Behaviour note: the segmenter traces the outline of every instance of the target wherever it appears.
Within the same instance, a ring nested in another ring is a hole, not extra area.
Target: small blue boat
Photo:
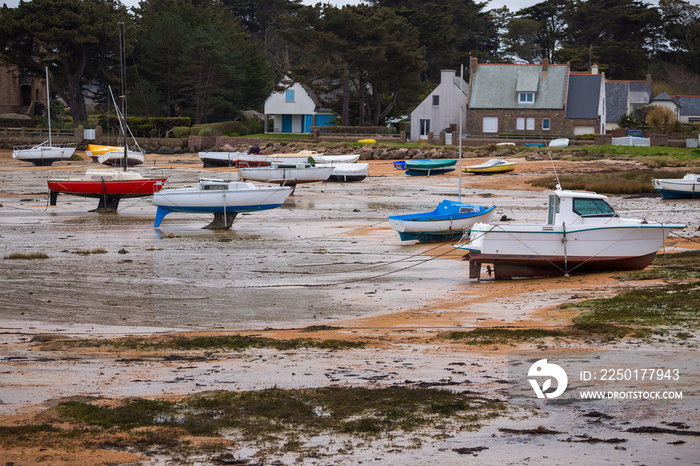
[[[421,160],[413,160],[405,162],[406,174],[412,176],[426,176],[442,174],[455,170],[455,166],[458,160],[441,160],[423,159]]]
[[[389,222],[392,228],[398,232],[402,241],[416,240],[421,243],[443,241],[449,241],[460,237],[473,225],[478,222],[486,223],[490,222],[494,212],[495,206],[488,207],[447,200],[443,200],[438,205],[436,209],[430,212],[389,216]]]

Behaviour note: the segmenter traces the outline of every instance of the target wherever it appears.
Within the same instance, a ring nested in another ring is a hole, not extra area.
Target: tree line
[[[51,92],[69,104],[75,124],[87,121],[86,97],[107,104],[110,88],[119,89],[119,21],[126,24],[129,113],[157,117],[188,117],[200,124],[213,117],[226,118],[248,109],[260,110],[267,95],[293,81],[309,86],[322,100],[321,105],[333,109],[343,125],[379,125],[388,117],[405,114],[422,101],[438,82],[441,69],[458,69],[472,57],[491,63],[538,63],[546,57],[552,63],[570,63],[573,70],[588,70],[593,62],[611,79],[644,79],[648,73],[671,94],[700,94],[700,7],[685,0],[660,0],[658,7],[639,0],[547,0],[515,12],[507,8],[485,11],[486,3],[464,0],[370,0],[365,4],[338,8],[328,4],[302,5],[300,0],[143,0],[131,11],[118,0],[33,0],[0,9],[0,59],[19,68],[22,73],[43,77],[45,66],[50,70]]]

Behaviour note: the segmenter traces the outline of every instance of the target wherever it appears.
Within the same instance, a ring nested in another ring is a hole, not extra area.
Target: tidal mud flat
[[[45,178],[58,171],[83,170],[90,165],[81,161],[36,168],[14,162],[6,156],[0,160],[2,258],[13,253],[45,253],[47,260],[1,260],[0,425],[15,426],[44,421],[53,407],[72,396],[119,400],[134,397],[171,399],[214,390],[244,391],[338,387],[430,387],[470,393],[506,403],[509,351],[526,348],[546,354],[554,346],[582,351],[600,348],[633,354],[643,348],[676,352],[689,387],[698,382],[697,334],[687,339],[561,342],[553,341],[471,346],[442,337],[445,332],[487,327],[554,327],[569,324],[574,314],[559,305],[594,297],[605,297],[649,283],[621,281],[611,274],[505,282],[469,282],[467,265],[450,245],[402,244],[386,220],[388,215],[431,210],[442,197],[456,197],[457,174],[409,178],[386,162],[372,162],[368,179],[359,183],[301,185],[280,209],[239,216],[231,231],[201,230],[210,218],[191,214],[170,214],[158,230],[152,228],[155,209],[148,199],[122,201],[118,214],[96,214],[96,200],[59,196],[57,207],[48,206]],[[601,461],[686,464],[696,461],[699,401],[689,393],[682,402],[637,404],[631,407],[596,405],[515,406],[473,429],[427,427],[371,437],[323,433],[299,434],[294,448],[273,447],[274,442],[229,438],[225,451],[133,452],[97,445],[77,449],[84,464],[126,463],[165,464],[168,460],[206,463],[216,458],[264,464],[269,462],[319,464],[371,462],[454,464],[478,455],[479,463],[557,464]],[[550,174],[551,163],[520,161],[516,174],[480,178],[464,175],[462,197],[470,202],[497,206],[500,215],[526,223],[542,220],[547,202],[541,192],[524,183],[528,178]],[[363,342],[360,348],[228,349],[159,350],[103,346],[68,346],[65,341],[119,338],[126,335],[154,338],[164,335],[228,335],[233,334],[286,340],[298,338]],[[656,197],[633,198],[613,197],[611,202],[619,211],[682,209],[672,219],[689,227],[665,243],[668,252],[697,248],[700,213],[685,202],[668,202]],[[157,156],[139,172],[166,175],[170,187],[195,182],[200,177],[232,178],[235,170],[202,168],[195,153],[178,156]],[[0,458],[19,464],[42,463],[41,457],[62,465],[60,447],[5,446]],[[559,172],[595,170],[601,162],[561,162]]]

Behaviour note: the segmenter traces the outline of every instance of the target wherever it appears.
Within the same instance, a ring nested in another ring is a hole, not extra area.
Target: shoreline
[[[152,227],[154,208],[147,200],[123,202],[117,215],[88,214],[95,200],[61,196],[56,207],[46,207],[44,177],[56,170],[85,170],[86,161],[51,167],[33,167],[0,157],[0,178],[3,194],[3,256],[12,251],[48,250],[49,260],[26,263],[0,261],[3,275],[0,328],[0,425],[15,425],[42,418],[59,400],[75,397],[179,397],[210,390],[248,390],[337,386],[425,386],[474,391],[502,399],[509,354],[514,348],[543,353],[556,347],[569,351],[673,349],[684,353],[697,382],[697,345],[678,348],[674,342],[653,345],[625,342],[610,345],[562,343],[470,346],[442,338],[444,331],[480,328],[527,328],[568,325],[575,314],[560,305],[594,297],[606,297],[652,283],[617,280],[612,272],[569,277],[504,281],[469,281],[467,264],[449,244],[439,246],[402,243],[386,222],[386,215],[424,209],[446,196],[455,196],[457,173],[426,178],[405,176],[388,161],[370,161],[370,177],[361,183],[301,185],[283,208],[244,216],[226,233],[200,230],[208,222],[204,215],[171,214],[155,232]],[[383,439],[352,447],[349,454],[329,447],[327,461],[372,462],[374,458],[407,464],[454,463],[465,460],[453,448],[488,446],[477,455],[483,464],[520,463],[558,464],[585,455],[588,460],[639,461],[657,465],[672,456],[680,464],[694,459],[693,442],[676,446],[621,432],[625,420],[642,427],[649,409],[655,424],[669,416],[698,430],[700,408],[692,398],[686,411],[671,414],[665,406],[640,407],[627,417],[611,407],[615,420],[587,424],[581,410],[569,406],[534,412],[518,408],[509,416],[490,421],[475,434],[454,432],[443,440],[426,435],[418,449],[409,447],[412,434],[397,435],[395,453]],[[59,337],[113,338],[130,334],[158,338],[169,334],[214,335],[235,334],[283,339],[366,341],[366,348],[337,350],[299,349],[286,352],[268,349],[175,352],[61,347]],[[516,173],[486,177],[462,176],[463,196],[475,203],[496,204],[501,213],[524,223],[543,219],[546,199],[525,180],[549,174],[551,163],[519,160]],[[136,170],[168,170],[169,186],[193,182],[204,174],[225,176],[231,169],[202,169],[196,154],[154,157],[155,165]],[[133,462],[162,465],[168,455],[162,451],[154,460],[97,449],[80,457],[84,463]],[[665,250],[697,249],[698,211],[681,213],[688,227],[683,238],[668,238]],[[625,450],[562,441],[572,434],[598,438],[625,436]],[[656,198],[634,199],[614,195],[612,205],[625,210],[675,206]],[[554,426],[568,435],[530,436],[505,435],[499,429],[515,427],[533,429],[541,425]],[[0,454],[19,464],[39,464],[38,458],[49,453],[10,450]],[[557,162],[560,173],[600,169],[601,162]],[[316,465],[314,458],[285,453],[267,459]],[[77,256],[75,249],[105,247],[106,254]],[[260,451],[245,443],[241,457],[253,461]],[[50,462],[61,465],[61,450],[55,450]],[[611,162],[611,167],[634,167],[635,163]]]

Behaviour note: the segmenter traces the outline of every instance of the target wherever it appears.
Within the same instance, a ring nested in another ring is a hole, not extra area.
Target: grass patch
[[[106,249],[101,248],[97,248],[95,249],[78,249],[73,253],[75,254],[82,255],[103,254],[107,253]]]
[[[219,436],[233,428],[249,440],[266,440],[286,432],[291,434],[287,447],[297,445],[299,434],[313,434],[323,432],[363,435],[376,435],[398,431],[410,431],[431,426],[438,420],[452,420],[461,428],[479,428],[482,420],[500,415],[504,408],[500,402],[472,395],[436,389],[398,387],[373,389],[357,387],[353,388],[327,387],[315,389],[295,390],[271,389],[247,392],[214,391],[191,396],[181,401],[175,402],[129,399],[115,406],[98,403],[70,401],[59,405],[57,410],[64,419],[109,431],[124,431],[154,427],[181,430],[185,435],[206,436]]]
[[[656,256],[651,264],[653,267],[640,271],[622,273],[614,277],[621,280],[658,280],[658,279],[689,282],[700,279],[700,250],[692,250],[678,253],[666,254],[661,254]]]
[[[220,336],[198,336],[194,337],[178,336],[159,338],[149,338],[137,337],[114,340],[76,340],[55,342],[60,346],[79,347],[101,347],[108,346],[112,347],[145,350],[203,350],[222,349],[236,351],[258,348],[270,348],[280,350],[291,350],[303,348],[332,349],[340,350],[365,347],[365,342],[348,341],[335,339],[323,340],[317,340],[306,338],[298,338],[286,340],[279,340],[265,337],[232,335],[224,335]]]
[[[612,298],[588,300],[571,306],[585,311],[573,321],[583,323],[591,323],[600,322],[648,327],[658,327],[681,326],[691,328],[698,328],[698,315],[700,311],[700,284],[675,284],[656,288],[640,289],[622,293]]]
[[[6,260],[30,260],[43,259],[47,259],[50,257],[46,253],[40,252],[33,253],[12,253],[3,257]]]
[[[664,146],[644,147],[609,145],[602,145],[600,146],[586,146],[576,147],[575,151],[581,155],[573,156],[574,159],[580,157],[585,159],[598,158],[614,159],[615,158],[640,158],[649,165],[658,167],[667,166],[676,166],[688,164],[697,164],[700,153],[700,149],[677,148]]]
[[[482,328],[466,332],[451,332],[445,335],[446,338],[462,342],[468,345],[484,345],[507,344],[513,345],[526,342],[540,342],[547,338],[570,339],[586,339],[593,338],[605,340],[612,340],[622,338],[631,333],[633,328],[598,322],[577,322],[572,325],[563,327],[559,329],[538,329],[534,328],[522,329]]]
[[[682,178],[688,170],[668,171],[654,170],[650,169],[642,170],[637,169],[628,171],[608,170],[592,173],[560,175],[560,184],[568,189],[593,191],[599,193],[629,195],[647,194],[656,193],[651,184],[651,178]],[[556,182],[552,176],[533,179],[529,184],[543,188],[554,189]]]
[[[450,332],[446,334],[446,338],[461,341],[466,344],[473,345],[513,344],[518,343],[539,340],[552,337],[565,337],[566,333],[562,330],[526,329],[483,328],[479,328],[471,331]]]

